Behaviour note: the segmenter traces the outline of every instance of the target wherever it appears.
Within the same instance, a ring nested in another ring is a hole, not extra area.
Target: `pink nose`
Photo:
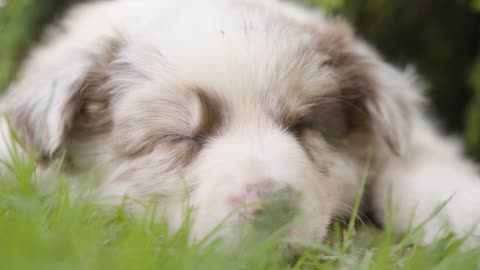
[[[291,201],[291,187],[281,187],[273,185],[270,181],[266,183],[258,184],[251,184],[246,186],[245,189],[236,194],[229,197],[229,204],[234,208],[239,208],[239,215],[244,218],[251,219],[260,217],[273,208],[277,208],[277,206],[290,205]]]
[[[239,208],[239,215],[246,218],[254,218],[262,214],[263,209],[261,203],[261,197],[259,196],[259,192],[255,189],[251,189],[247,188],[246,190],[236,195],[232,195],[229,199],[229,203],[235,208]]]

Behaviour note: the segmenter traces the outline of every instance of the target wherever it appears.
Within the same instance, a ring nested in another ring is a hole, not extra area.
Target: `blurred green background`
[[[427,83],[427,93],[432,101],[431,110],[439,116],[439,125],[450,134],[460,134],[466,139],[469,153],[480,161],[480,0],[309,0],[303,0],[306,4],[323,6],[328,12],[345,16],[355,25],[358,33],[376,47],[386,59],[401,67],[412,64],[416,67],[423,80]],[[20,61],[25,55],[26,51],[39,37],[42,29],[46,24],[59,18],[66,7],[82,0],[8,0],[8,4],[0,8],[0,89],[3,89],[13,77]]]

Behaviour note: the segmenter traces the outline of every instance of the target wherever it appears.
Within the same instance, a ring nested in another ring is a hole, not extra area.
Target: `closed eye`
[[[200,144],[202,141],[200,137],[195,137],[178,134],[172,133],[167,133],[162,135],[161,135],[156,139],[157,143],[173,143],[187,142],[196,143]]]
[[[304,114],[297,118],[292,124],[287,127],[289,131],[296,136],[301,136],[305,130],[310,130],[319,132],[327,138],[338,139],[345,137],[349,131],[349,106],[345,104],[344,97],[327,97],[323,100],[317,100],[304,111]]]

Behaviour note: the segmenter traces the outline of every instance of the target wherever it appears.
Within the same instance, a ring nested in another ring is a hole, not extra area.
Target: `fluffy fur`
[[[476,208],[480,201],[480,180],[473,164],[462,157],[461,145],[443,137],[433,128],[422,112],[422,95],[412,75],[388,65],[367,45],[356,37],[346,22],[286,3],[270,0],[118,0],[93,2],[74,8],[59,27],[50,29],[45,43],[34,50],[3,100],[3,106],[28,153],[37,153],[39,164],[48,169],[62,156],[66,157],[64,172],[75,182],[85,178],[85,173],[101,166],[101,191],[104,196],[128,196],[143,200],[154,198],[174,227],[181,222],[186,189],[193,209],[193,236],[200,237],[206,235],[237,207],[248,204],[232,216],[221,229],[222,235],[234,241],[241,227],[263,217],[280,204],[286,212],[293,212],[302,217],[292,225],[291,235],[318,241],[322,240],[332,219],[348,215],[361,181],[368,160],[370,165],[363,211],[372,211],[380,223],[384,223],[389,197],[392,201],[396,231],[401,234],[412,220],[414,226],[420,223],[444,201],[452,199],[433,221],[427,224],[425,242],[432,241],[448,224],[459,236],[478,231],[475,227],[480,215]],[[249,204],[259,200],[273,203]],[[7,155],[5,144],[0,153]]]

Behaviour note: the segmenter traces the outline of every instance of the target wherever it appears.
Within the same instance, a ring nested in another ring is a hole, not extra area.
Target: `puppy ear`
[[[319,30],[319,39],[318,43],[322,52],[327,54],[331,59],[330,63],[338,74],[340,90],[342,95],[355,96],[354,105],[358,107],[357,112],[353,112],[355,119],[364,118],[358,116],[358,108],[367,114],[368,122],[373,129],[374,133],[386,143],[394,154],[401,155],[405,152],[409,142],[413,118],[423,100],[420,92],[415,84],[415,77],[407,72],[402,72],[386,63],[369,47],[361,41],[355,39],[349,26],[342,21],[334,20],[326,27]]]
[[[403,155],[406,151],[410,142],[412,127],[412,123],[423,99],[415,82],[415,77],[412,73],[407,71],[403,72],[387,64],[377,60],[373,65],[370,76],[373,76],[373,83],[372,96],[365,100],[365,107],[370,117],[372,126],[376,132],[386,143],[395,155]]]
[[[19,80],[11,85],[5,100],[8,107],[7,113],[15,130],[26,149],[31,153],[39,154],[39,161],[48,161],[64,151],[65,142],[69,134],[76,125],[92,128],[101,125],[105,125],[108,121],[109,89],[107,82],[109,77],[108,68],[113,61],[120,47],[120,42],[116,39],[111,39],[103,42],[96,48],[89,48],[88,52],[77,49],[68,48],[63,44],[54,44],[35,50],[19,76]]]

